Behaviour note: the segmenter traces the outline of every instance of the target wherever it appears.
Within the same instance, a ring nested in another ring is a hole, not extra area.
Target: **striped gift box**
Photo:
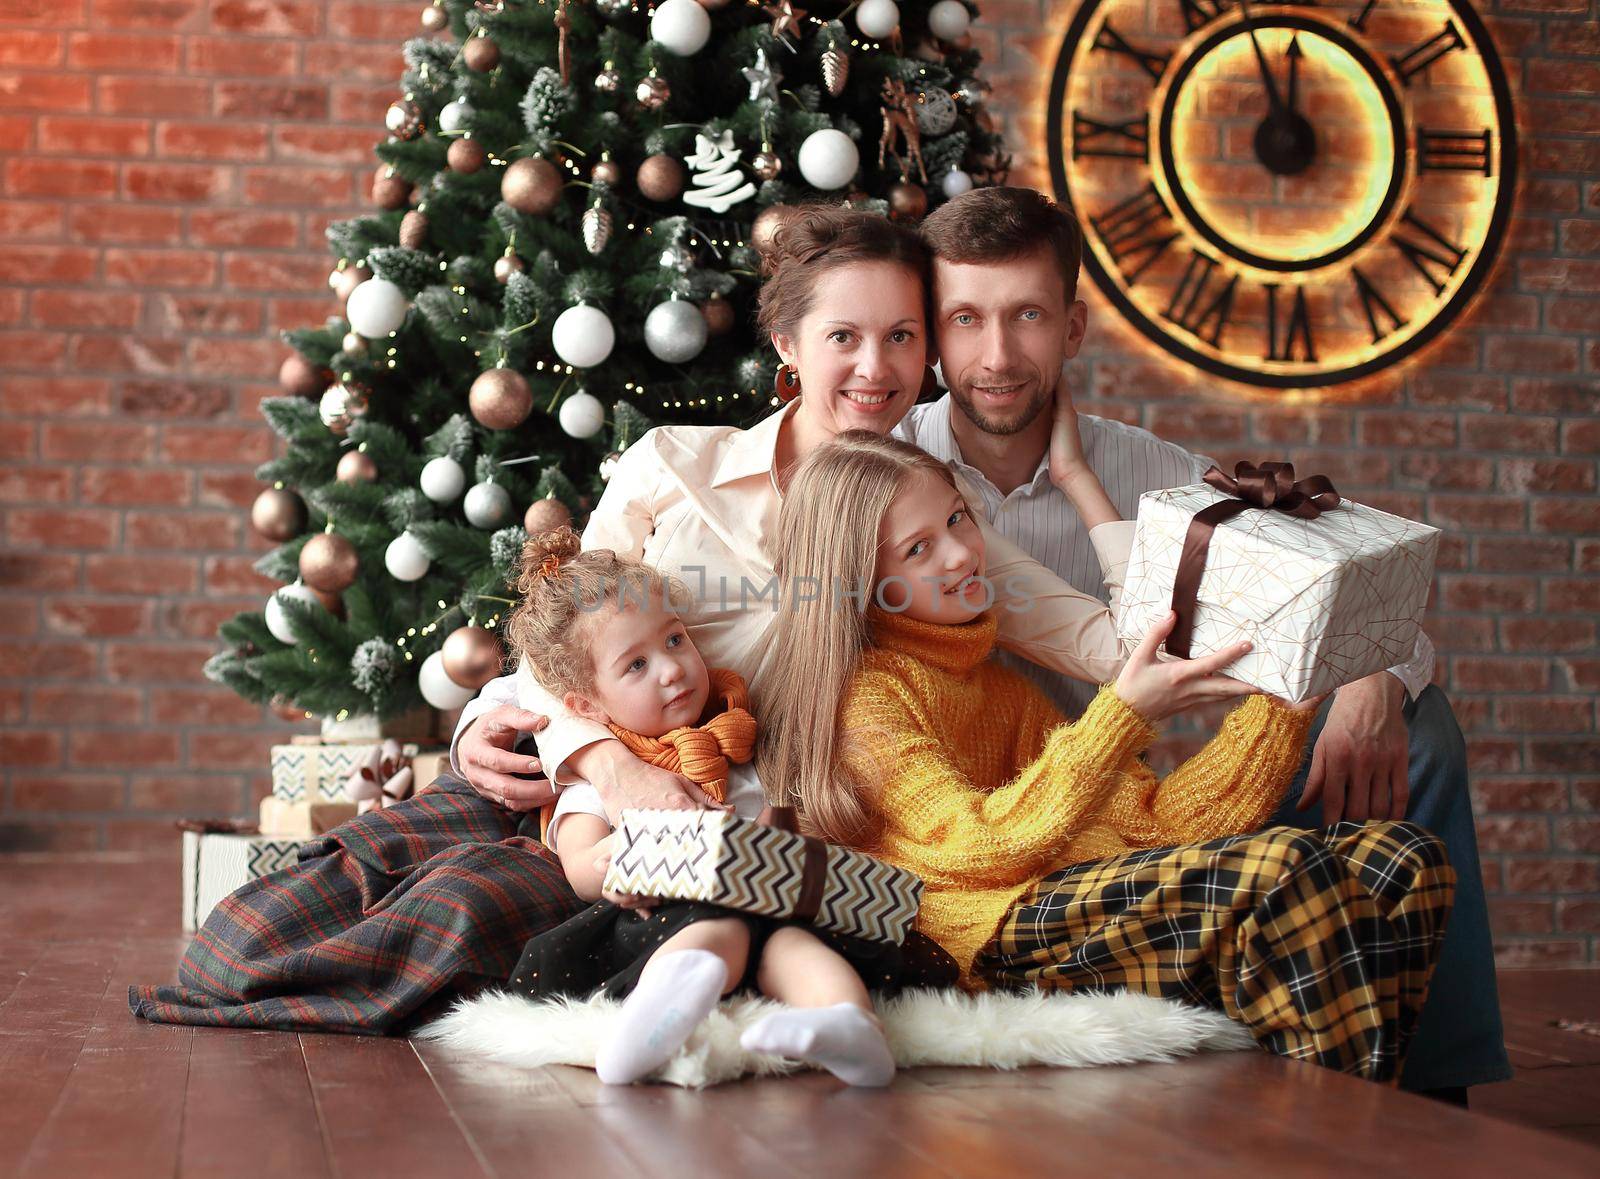
[[[344,784],[359,765],[366,761],[376,744],[290,744],[273,746],[271,750],[272,795],[287,803],[322,803],[345,802]],[[415,752],[415,746],[405,746],[405,752],[408,757]]]
[[[617,892],[664,898],[701,901],[755,914],[808,921],[818,928],[890,944],[902,943],[918,911],[923,885],[918,876],[863,854],[720,811],[631,810],[623,812],[604,888]]]
[[[225,897],[249,881],[297,863],[301,842],[298,838],[250,833],[220,833],[186,830],[182,832],[183,843],[182,914],[183,928],[187,933],[197,930],[215,906]]]

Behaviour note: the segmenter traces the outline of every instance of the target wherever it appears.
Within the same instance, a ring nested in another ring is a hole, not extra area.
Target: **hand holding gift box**
[[[1143,494],[1118,622],[1123,640],[1134,644],[1171,609],[1179,619],[1166,645],[1170,654],[1185,658],[1213,653],[1243,638],[1254,648],[1226,670],[1229,676],[1292,702],[1303,701],[1405,661],[1413,650],[1430,586],[1439,530],[1342,499],[1330,481],[1319,475],[1296,481],[1291,463],[1238,464],[1232,477],[1213,465],[1200,484]]]
[[[830,845],[792,830],[794,813],[788,808],[769,807],[758,822],[715,810],[625,810],[613,837],[613,855],[602,886],[608,893],[700,901],[740,911],[796,921],[851,936],[893,944],[902,943],[920,906],[923,883],[912,873],[888,865],[865,854]]]

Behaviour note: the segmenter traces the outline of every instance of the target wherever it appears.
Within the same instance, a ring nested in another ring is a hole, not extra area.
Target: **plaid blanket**
[[[519,833],[523,817],[487,802],[462,781],[446,775],[428,793],[352,820],[302,847],[298,865],[250,882],[221,902],[205,921],[179,966],[179,986],[130,986],[129,1003],[135,1015],[155,1022],[366,1034],[392,1033],[424,1016],[439,1000],[508,977],[525,943],[534,935],[554,927],[584,907],[568,885],[555,857],[537,840],[537,831]]]

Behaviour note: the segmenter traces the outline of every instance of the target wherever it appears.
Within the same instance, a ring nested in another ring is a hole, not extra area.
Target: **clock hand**
[[[1240,8],[1265,86],[1272,113],[1276,114],[1285,113],[1287,109],[1278,90],[1276,81],[1270,69],[1257,37],[1256,22],[1251,14],[1246,0],[1240,0]]]
[[[1298,34],[1293,34],[1286,51],[1287,66],[1287,91],[1286,106],[1290,112],[1299,113],[1297,104],[1299,63],[1303,55],[1298,43]]]

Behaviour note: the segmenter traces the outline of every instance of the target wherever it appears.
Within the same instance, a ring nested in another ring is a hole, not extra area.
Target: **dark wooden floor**
[[[1477,1091],[1472,1114],[1314,1068],[1249,1052],[1205,1057],[1174,1064],[1008,1074],[959,1069],[905,1071],[888,1092],[848,1091],[820,1075],[733,1085],[698,1094],[662,1087],[602,1088],[586,1069],[519,1071],[400,1041],[146,1026],[127,1014],[127,983],[171,980],[180,948],[176,860],[57,856],[0,858],[0,1175],[50,1176],[407,1177],[662,1175],[710,1179],[714,1176],[940,1176],[1221,1174],[1505,1175],[1600,1176],[1600,1036],[1556,1027],[1559,1020],[1600,1021],[1600,972],[1509,973],[1501,978],[1518,1081]]]

